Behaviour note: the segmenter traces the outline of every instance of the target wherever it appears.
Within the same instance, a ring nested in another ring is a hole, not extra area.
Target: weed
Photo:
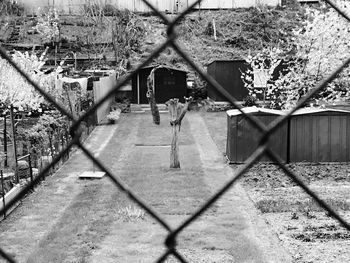
[[[145,219],[145,212],[139,208],[138,208],[134,206],[127,206],[129,207],[124,207],[118,210],[118,213],[121,217],[124,222],[128,222],[132,221],[143,220]]]

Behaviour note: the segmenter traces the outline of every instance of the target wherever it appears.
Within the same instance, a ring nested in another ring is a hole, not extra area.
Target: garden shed
[[[187,94],[187,72],[182,70],[164,66],[156,69],[154,73],[154,90],[155,98],[157,103],[164,103],[170,99],[174,98],[178,98],[182,101]],[[133,77],[132,82],[132,103],[141,104],[149,104],[146,96],[147,90],[147,79],[151,72],[156,66],[150,66],[142,69]]]
[[[291,116],[290,123],[290,147],[289,156],[290,162],[330,162],[350,162],[350,111],[339,110],[335,109],[325,109],[305,108],[297,111]]]
[[[212,77],[227,91],[234,97],[238,100],[243,100],[248,94],[248,90],[244,86],[244,84],[241,78],[241,71],[245,71],[248,66],[245,60],[217,60],[209,64],[207,68],[207,73]],[[208,97],[216,101],[229,101],[223,95],[212,86],[208,83],[207,89]]]
[[[239,110],[236,109],[227,111],[227,136],[226,153],[230,163],[244,163],[246,160],[257,148],[262,135],[257,128],[255,128],[243,114]],[[287,162],[287,145],[288,139],[287,134],[288,130],[287,123],[274,132],[269,139],[269,145],[274,152],[280,156],[283,161]],[[247,114],[256,116],[260,120],[266,125],[267,125],[280,116],[284,114],[282,111],[253,107],[247,107],[242,110]],[[260,161],[270,162],[269,157],[263,157]]]
[[[239,101],[241,101],[248,95],[248,91],[243,82],[241,78],[243,72],[244,72],[250,67],[248,63],[244,60],[218,60],[210,63],[207,68],[207,73],[212,77],[227,91],[234,97]],[[208,97],[216,101],[228,101],[228,99],[226,98],[213,87],[208,83],[207,89]],[[282,61],[275,69],[272,75],[273,80],[275,80],[282,74],[286,74],[288,68],[289,62]],[[261,80],[256,78],[260,78],[259,74],[252,74],[252,78],[254,82],[254,87],[258,89],[262,89],[265,87],[260,86]],[[258,97],[258,99],[262,99],[262,97]]]

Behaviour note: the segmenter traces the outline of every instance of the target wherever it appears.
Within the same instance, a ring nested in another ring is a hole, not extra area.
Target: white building
[[[151,11],[147,5],[141,0],[16,0],[26,8],[27,12],[35,13],[38,8],[54,7],[65,14],[81,14],[84,7],[84,5],[93,4],[97,3],[101,5],[110,4],[120,9],[127,9],[136,12],[147,12]],[[196,6],[197,9],[220,9],[243,8],[251,7],[263,4],[273,6],[281,5],[282,0],[203,0],[201,4]],[[149,2],[162,12],[173,12],[182,11],[195,2],[195,0],[149,0]]]

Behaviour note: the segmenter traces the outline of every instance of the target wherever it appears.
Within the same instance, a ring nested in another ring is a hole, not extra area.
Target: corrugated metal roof
[[[256,113],[266,113],[276,115],[284,115],[286,114],[284,111],[271,109],[263,108],[261,108],[253,106],[254,107],[248,107],[242,108],[242,111],[247,114]],[[238,109],[232,109],[234,110],[229,110],[226,112],[228,116],[236,116],[242,114]]]
[[[350,114],[350,111],[328,108],[321,108],[309,107],[307,108],[302,108],[293,113],[292,115],[302,115],[313,114],[331,112],[335,113],[336,112]],[[263,108],[258,108],[260,107],[252,106],[254,107],[248,107],[242,108],[243,112],[248,114],[255,113],[266,113],[278,115],[285,115],[288,111]],[[232,116],[234,116],[242,114],[238,109],[227,110],[227,115]]]
[[[307,108],[302,108],[293,113],[292,115],[300,115],[313,114],[317,113],[334,112],[339,112],[346,113],[350,114],[350,111],[336,109],[326,108],[321,108],[309,107]]]

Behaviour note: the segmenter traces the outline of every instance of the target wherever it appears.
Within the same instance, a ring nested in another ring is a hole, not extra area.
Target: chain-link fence
[[[325,202],[300,179],[299,176],[284,165],[280,157],[273,152],[268,146],[267,142],[272,133],[283,125],[297,109],[301,108],[307,101],[334,80],[340,72],[350,64],[350,56],[343,65],[338,68],[329,76],[299,101],[297,105],[285,115],[278,118],[267,126],[253,116],[245,114],[242,110],[240,110],[253,126],[257,128],[263,135],[260,141],[259,146],[253,154],[248,158],[243,166],[237,170],[233,178],[176,229],[171,228],[169,224],[155,211],[146,203],[144,202],[106,167],[102,163],[99,159],[95,158],[93,153],[84,146],[81,140],[80,124],[96,111],[99,107],[119,90],[119,88],[126,84],[144,67],[168,47],[172,47],[201,77],[214,87],[234,105],[237,109],[241,109],[236,99],[231,95],[211,77],[200,69],[181,48],[177,41],[177,35],[174,27],[199,4],[202,0],[197,0],[183,12],[171,21],[146,0],[142,0],[167,26],[167,40],[161,45],[140,65],[130,74],[123,79],[116,87],[107,94],[103,99],[98,102],[81,117],[77,120],[65,109],[58,104],[55,100],[34,82],[28,76],[19,66],[14,63],[4,49],[0,47],[0,55],[5,59],[49,102],[72,121],[70,132],[72,138],[70,142],[38,176],[21,190],[16,197],[6,204],[0,211],[1,214],[27,194],[45,175],[45,174],[63,158],[73,146],[79,147],[101,170],[105,172],[115,185],[141,207],[163,227],[168,231],[168,235],[164,243],[167,248],[166,252],[155,262],[163,262],[171,255],[175,256],[180,262],[189,262],[177,251],[177,236],[196,220],[228,191],[238,179],[264,155],[268,156],[275,163],[298,185],[335,219],[350,232],[350,224],[343,219],[336,211]],[[350,23],[350,17],[338,8],[334,3],[329,0],[324,1],[333,8],[345,19]],[[0,255],[9,262],[15,262],[10,255],[0,248]]]

